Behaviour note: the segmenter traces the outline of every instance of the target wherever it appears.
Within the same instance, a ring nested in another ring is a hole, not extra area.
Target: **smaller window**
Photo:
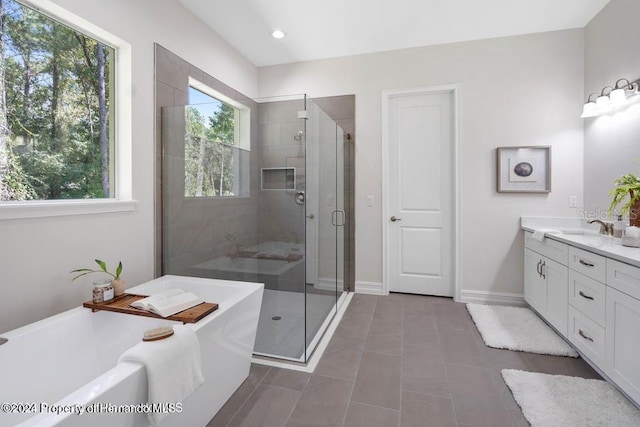
[[[185,110],[186,131],[185,136],[185,197],[228,197],[247,196],[249,192],[250,109],[243,105],[217,92],[198,81],[190,78],[189,83],[189,104]]]

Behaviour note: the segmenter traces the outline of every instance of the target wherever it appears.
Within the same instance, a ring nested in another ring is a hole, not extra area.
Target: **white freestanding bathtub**
[[[103,311],[94,313],[89,309],[79,307],[1,335],[9,341],[0,346],[0,403],[29,404],[21,407],[14,405],[12,409],[30,410],[36,408],[36,413],[7,413],[0,411],[0,426],[112,426],[127,427],[150,426],[145,413],[95,413],[102,403],[103,411],[110,411],[124,404],[121,411],[147,402],[147,384],[145,368],[141,364],[127,362],[117,365],[118,358],[124,351],[140,342],[143,332],[152,328],[177,322]],[[181,407],[164,419],[160,426],[204,427],[247,377],[249,372],[263,292],[263,284],[174,276],[165,276],[127,290],[127,292],[149,295],[171,288],[178,288],[195,293],[208,302],[219,303],[219,309],[196,323],[187,325],[195,330],[200,342],[202,366],[205,383],[183,402]],[[79,408],[85,413],[55,413],[62,410],[75,410]]]

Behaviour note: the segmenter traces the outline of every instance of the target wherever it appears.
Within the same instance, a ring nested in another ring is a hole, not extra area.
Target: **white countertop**
[[[533,217],[521,217],[521,229],[526,231],[533,232],[539,229],[554,229],[562,231],[562,234],[546,234],[545,238],[560,242],[625,263],[638,267],[640,267],[640,248],[625,247],[621,245],[621,239],[615,239],[610,236],[598,234],[598,229],[599,225],[595,224],[593,229],[591,225],[586,226],[586,221],[576,218],[555,218]]]

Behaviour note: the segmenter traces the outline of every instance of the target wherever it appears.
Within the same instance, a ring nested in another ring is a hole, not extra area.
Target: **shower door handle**
[[[331,217],[332,225],[337,226],[344,226],[345,222],[345,214],[344,210],[338,209],[336,209],[331,212]],[[338,220],[338,214],[340,214],[340,223]]]

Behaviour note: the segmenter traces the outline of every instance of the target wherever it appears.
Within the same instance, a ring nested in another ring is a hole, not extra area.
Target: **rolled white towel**
[[[148,387],[148,397],[149,403],[173,403],[182,402],[204,382],[204,378],[202,374],[200,347],[196,333],[190,327],[182,325],[175,325],[173,335],[168,338],[156,341],[142,342],[129,349],[119,357],[118,364],[125,361],[143,364],[146,368]],[[149,413],[148,417],[152,425],[158,425],[167,415],[162,413]]]
[[[561,230],[555,229],[545,228],[541,228],[543,229],[538,229],[534,230],[534,232],[532,236],[532,238],[538,241],[543,241],[545,237],[546,234],[563,234]]]

